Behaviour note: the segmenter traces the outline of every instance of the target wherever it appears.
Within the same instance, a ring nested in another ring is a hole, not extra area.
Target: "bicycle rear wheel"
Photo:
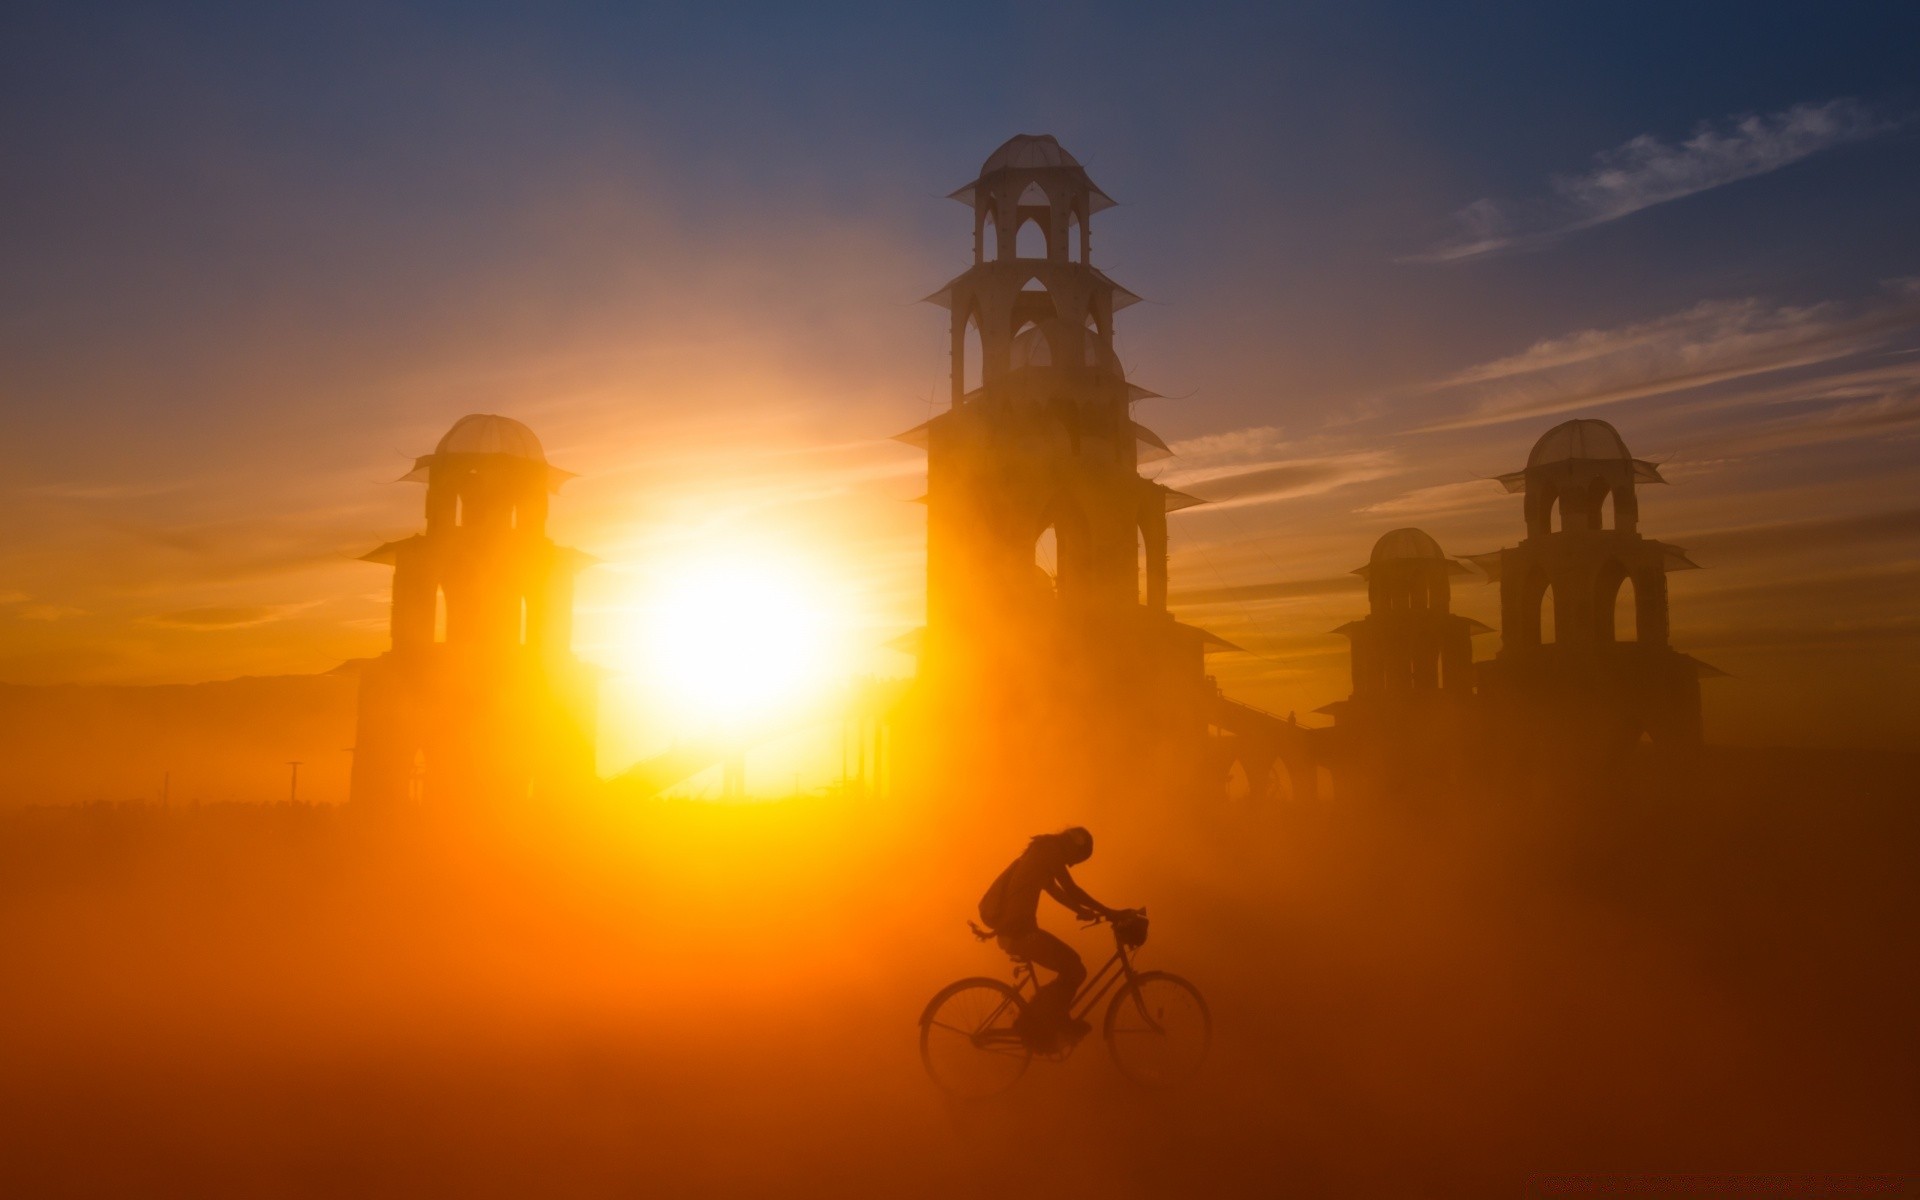
[[[977,1100],[997,1095],[1015,1084],[1025,1072],[1032,1053],[1012,1028],[1025,1003],[1013,987],[997,979],[971,978],[957,981],[936,994],[920,1017],[920,1049],[924,1066],[935,1083],[956,1099]]]
[[[1197,988],[1182,978],[1165,972],[1147,972],[1138,974],[1114,996],[1105,1014],[1104,1035],[1112,1058],[1122,1073],[1138,1084],[1155,1087],[1170,1087],[1185,1083],[1198,1074],[1211,1046],[1211,1015]]]

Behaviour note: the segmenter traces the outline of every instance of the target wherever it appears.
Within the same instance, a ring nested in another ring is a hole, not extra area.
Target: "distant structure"
[[[426,531],[377,548],[364,559],[394,567],[390,650],[362,668],[351,794],[354,802],[383,805],[419,804],[450,809],[523,801],[531,794],[571,788],[593,779],[596,677],[570,651],[574,574],[594,560],[581,552],[555,545],[545,532],[549,496],[571,475],[547,464],[540,442],[525,425],[503,416],[475,414],[461,418],[403,480],[426,483]]]
[[[1390,530],[1375,543],[1367,564],[1354,571],[1367,581],[1370,611],[1367,616],[1335,630],[1350,640],[1353,694],[1318,710],[1336,718],[1329,756],[1336,779],[1381,793],[1419,793],[1457,782],[1465,772],[1474,736],[1473,711],[1475,680],[1471,638],[1491,630],[1485,624],[1451,611],[1451,579],[1469,569],[1447,556],[1432,537],[1418,528]]]
[[[1200,502],[1141,476],[1139,465],[1170,454],[1160,438],[1132,419],[1131,404],[1155,394],[1128,382],[1114,348],[1114,315],[1139,299],[1092,264],[1091,218],[1115,204],[1052,136],[1020,135],[993,151],[974,180],[951,194],[972,214],[972,265],[927,299],[947,309],[953,363],[949,409],[899,438],[928,454],[927,625],[917,639],[916,738],[922,769],[940,772],[929,756],[962,762],[976,781],[1024,774],[1054,788],[1107,790],[1217,783],[1222,709],[1202,656],[1226,642],[1174,620],[1167,610],[1167,513]],[[1284,746],[1298,762],[1300,730],[1269,729],[1270,716],[1243,709],[1229,715],[1269,742],[1268,760]]]
[[[1479,668],[1479,684],[1495,750],[1505,755],[1548,761],[1575,751],[1615,752],[1645,740],[1662,747],[1687,749],[1701,743],[1700,677],[1718,671],[1670,647],[1667,572],[1697,567],[1681,548],[1643,537],[1639,527],[1638,484],[1665,482],[1654,464],[1633,458],[1617,431],[1604,420],[1576,419],[1557,425],[1537,440],[1524,469],[1499,477],[1509,491],[1525,493],[1526,537],[1515,547],[1471,557],[1501,589],[1502,643],[1497,657]]]

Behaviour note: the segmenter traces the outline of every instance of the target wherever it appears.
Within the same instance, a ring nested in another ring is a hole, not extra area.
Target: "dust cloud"
[[[1142,1091],[1120,1078],[1095,1035],[1063,1064],[1038,1061],[1004,1100],[950,1105],[921,1073],[914,1024],[925,1001],[951,978],[1008,970],[964,925],[983,886],[1024,844],[1023,797],[984,797],[965,812],[848,794],[743,804],[589,801],[534,819],[425,823],[310,805],[45,807],[0,816],[0,920],[13,969],[0,1020],[7,1046],[3,1153],[14,1194],[1027,1196],[1097,1191],[1106,1195],[1537,1195],[1563,1177],[1725,1171],[1872,1175],[1911,1167],[1916,819],[1910,758],[1718,751],[1690,785],[1648,783],[1606,805],[1520,808],[1466,795],[1420,810],[1329,799],[1253,808],[1214,804],[1085,812],[1099,845],[1076,878],[1107,904],[1147,906],[1155,923],[1141,963],[1191,977],[1213,1006],[1215,1051],[1199,1083],[1171,1094]],[[1111,945],[1055,908],[1041,914],[1096,966]]]

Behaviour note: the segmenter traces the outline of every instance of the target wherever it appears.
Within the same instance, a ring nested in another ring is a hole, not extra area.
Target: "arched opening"
[[[960,392],[963,396],[980,387],[984,382],[983,374],[984,362],[980,324],[976,313],[968,317],[963,334],[962,355],[959,366]]]
[[[1588,512],[1590,527],[1595,530],[1617,529],[1614,499],[1612,489],[1605,480],[1595,480],[1590,489],[1588,503]]]
[[[1242,803],[1249,799],[1254,791],[1245,764],[1237,757],[1229,765],[1224,782],[1224,793],[1226,800],[1232,803]]]
[[[1057,589],[1059,572],[1059,554],[1058,535],[1055,526],[1049,525],[1040,534],[1035,543],[1035,564],[1047,577],[1049,585]]]
[[[1047,247],[1046,232],[1040,217],[1027,217],[1021,221],[1017,229],[1015,243],[1015,257],[1023,259],[1043,259],[1047,257]]]
[[[1085,263],[1088,257],[1085,235],[1085,224],[1079,213],[1073,213],[1069,219],[1068,232],[1070,261]]]
[[[1637,617],[1634,588],[1624,565],[1617,559],[1609,559],[1601,568],[1595,580],[1593,611],[1595,623],[1595,639],[1601,643],[1637,640]]]
[[[453,514],[453,523],[456,527],[464,525],[464,497],[456,492]]]
[[[1539,641],[1543,646],[1557,642],[1556,602],[1553,587],[1549,584],[1543,587],[1536,620],[1539,631]]]
[[[1025,293],[1033,293],[1046,294],[1048,290],[1044,283],[1036,275],[1026,280],[1021,289]]]
[[[435,597],[433,640],[437,645],[447,642],[448,621],[446,592],[444,586],[436,586]]]
[[[984,216],[978,237],[977,260],[983,262],[996,261],[999,255],[996,220],[992,210],[988,209]]]
[[[1282,760],[1276,759],[1268,770],[1266,797],[1269,802],[1278,803],[1291,802],[1296,796],[1291,772]]]
[[[1136,593],[1137,602],[1144,605],[1149,602],[1149,549],[1147,545],[1145,531],[1136,523],[1135,527]]]
[[[1036,561],[1053,579],[1056,592],[1063,597],[1084,594],[1092,569],[1089,526],[1086,517],[1070,499],[1063,499],[1054,505],[1047,525],[1036,542]]]

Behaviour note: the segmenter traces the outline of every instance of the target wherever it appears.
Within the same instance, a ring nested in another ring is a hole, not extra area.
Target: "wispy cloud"
[[[1828,149],[1878,136],[1902,124],[1860,100],[1843,97],[1819,103],[1802,103],[1771,114],[1750,114],[1699,123],[1692,135],[1675,144],[1648,132],[1595,155],[1588,171],[1552,177],[1549,197],[1520,202],[1480,199],[1454,213],[1455,233],[1432,248],[1407,260],[1434,263],[1457,262],[1496,252],[1540,247],[1568,233],[1606,223],[1648,208],[1777,170]]]
[[[1194,471],[1185,471],[1163,477],[1170,485],[1204,499],[1213,511],[1324,493],[1335,489],[1391,475],[1397,460],[1391,451],[1368,450],[1355,452],[1309,456],[1226,465]]]
[[[245,628],[277,621],[314,605],[308,603],[284,605],[222,606],[203,607],[158,614],[148,619],[151,624],[165,627],[206,631]]]
[[[1503,489],[1493,486],[1488,479],[1474,479],[1416,488],[1402,494],[1354,509],[1357,514],[1398,518],[1425,517],[1508,506],[1510,502]]]
[[[1173,591],[1169,598],[1172,604],[1197,607],[1218,604],[1242,604],[1256,601],[1337,595],[1357,591],[1362,586],[1357,576],[1349,574],[1333,577],[1296,580],[1262,581],[1237,585],[1222,585]]]
[[[16,614],[20,619],[45,622],[62,621],[86,615],[86,610],[77,607],[44,603],[33,603],[21,607]]]
[[[1920,330],[1920,302],[1896,288],[1890,298],[1851,304],[1832,302],[1795,306],[1770,305],[1756,298],[1706,301],[1679,312],[1613,329],[1591,329],[1540,341],[1520,353],[1465,369],[1435,384],[1429,395],[1458,398],[1459,407],[1421,427],[1423,432],[1472,428],[1592,408],[1849,358],[1880,348]]]
[[[1800,556],[1823,551],[1845,550],[1863,546],[1879,546],[1891,542],[1920,542],[1920,509],[1905,509],[1786,522],[1770,522],[1691,534],[1678,539],[1696,554],[1725,560],[1762,555]]]

